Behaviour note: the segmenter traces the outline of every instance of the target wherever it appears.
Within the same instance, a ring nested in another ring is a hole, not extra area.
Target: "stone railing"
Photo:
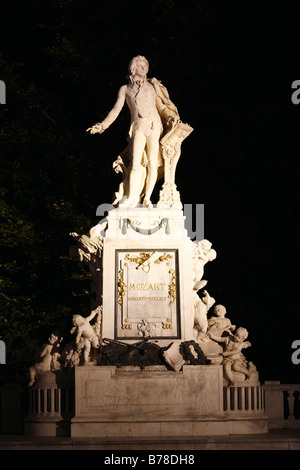
[[[232,386],[223,388],[223,409],[226,414],[261,413],[265,412],[264,406],[263,393],[263,387],[260,385],[254,386],[250,386]]]
[[[70,434],[70,421],[74,414],[74,391],[73,374],[65,374],[47,372],[40,374],[36,383],[28,392],[29,396],[28,414],[24,421],[24,429],[25,435],[46,436],[66,436]]]
[[[264,383],[265,397],[265,409],[269,419],[269,428],[300,428],[300,384],[282,384],[276,381],[268,381]]]

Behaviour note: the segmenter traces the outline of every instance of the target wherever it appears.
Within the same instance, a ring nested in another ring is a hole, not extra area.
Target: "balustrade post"
[[[230,391],[230,387],[228,387],[226,388],[226,392],[227,408],[227,412],[231,410],[231,402]]]
[[[254,400],[253,407],[254,411],[257,411],[258,408],[257,403],[257,398],[258,388],[256,385],[254,388],[254,395],[253,393],[254,397],[253,395]]]
[[[241,387],[241,412],[244,412],[246,408],[245,407],[245,387],[243,387],[245,386]]]
[[[224,387],[224,411],[238,415],[239,413],[244,414],[265,413],[262,392],[262,387],[259,385],[252,386],[242,384],[237,386]]]
[[[238,410],[238,388],[236,387],[234,387],[233,398],[233,410],[236,411]]]
[[[41,412],[41,395],[42,391],[41,389],[37,389],[37,414],[41,414],[42,410]]]
[[[61,389],[58,389],[57,392],[57,409],[59,414],[61,415]]]
[[[262,386],[259,386],[258,389],[258,406],[259,410],[262,410],[263,408],[263,402],[262,397],[263,391]]]
[[[288,389],[286,390],[287,394],[288,414],[288,419],[289,421],[293,421],[295,419],[294,412],[294,400],[295,402],[294,392],[293,390]]]

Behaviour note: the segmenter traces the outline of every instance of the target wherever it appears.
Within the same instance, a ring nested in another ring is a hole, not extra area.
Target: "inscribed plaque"
[[[116,318],[115,325],[117,338],[141,338],[145,337],[162,338],[178,338],[180,333],[179,299],[178,276],[178,254],[176,249],[158,250],[140,250],[116,250],[116,287],[115,298]]]

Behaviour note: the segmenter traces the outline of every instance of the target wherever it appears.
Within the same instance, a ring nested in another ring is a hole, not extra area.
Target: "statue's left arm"
[[[170,123],[171,122],[175,123],[180,120],[180,117],[177,108],[170,99],[167,89],[163,86],[161,82],[155,78],[153,78],[148,80],[154,88],[156,93],[156,105],[161,118],[165,120]]]
[[[170,108],[162,102],[161,98],[158,95],[156,98],[156,105],[159,113],[162,119],[169,123],[175,123],[180,120],[179,114],[175,110]]]

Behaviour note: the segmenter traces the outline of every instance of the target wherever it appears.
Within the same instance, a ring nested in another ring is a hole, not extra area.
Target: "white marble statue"
[[[81,235],[75,232],[68,234],[76,240],[77,244],[70,247],[69,254],[71,257],[78,260],[80,264],[87,264],[93,279],[91,291],[95,298],[92,300],[92,309],[95,309],[102,304],[101,277],[101,268],[102,256],[103,242],[101,237],[95,229],[91,229],[87,235]]]
[[[203,291],[204,297],[200,298],[195,290],[193,291],[194,311],[194,340],[197,342],[204,337],[207,331],[208,325],[207,314],[209,310],[215,302],[214,298],[210,296],[206,290]]]
[[[229,334],[230,333],[235,330],[236,326],[232,324],[229,318],[225,318],[225,316],[227,312],[225,306],[221,305],[222,304],[218,304],[214,306],[214,315],[209,319],[208,320],[208,332],[218,336],[222,336],[225,332]]]
[[[151,337],[157,335],[157,329],[159,325],[149,321],[145,319],[142,319],[141,323],[137,324],[137,329],[139,337],[140,336],[147,337]]]
[[[127,148],[123,151],[114,164],[115,172],[123,172],[124,178],[115,199],[114,204],[118,203],[128,207],[135,207],[140,204],[144,195],[143,206],[152,208],[151,197],[154,187],[163,167],[163,162],[160,150],[160,140],[164,133],[173,129],[180,119],[176,106],[170,100],[168,91],[156,78],[148,79],[147,75],[149,68],[149,64],[146,58],[142,56],[136,56],[129,63],[129,71],[128,82],[119,89],[117,100],[114,106],[103,121],[87,129],[91,134],[102,133],[116,120],[126,101],[130,111],[131,119]]]
[[[242,374],[248,379],[251,377],[251,364],[247,362],[242,352],[242,350],[251,346],[250,341],[245,341],[248,336],[248,332],[244,327],[239,327],[234,334],[231,334],[227,336],[218,336],[210,332],[207,333],[208,337],[217,342],[223,344],[223,369],[224,377],[228,382],[228,386],[235,385],[238,380],[238,376],[234,372]]]
[[[90,360],[91,346],[96,350],[100,347],[99,336],[99,332],[97,332],[97,321],[95,325],[91,325],[90,323],[94,317],[98,314],[98,319],[100,312],[98,308],[97,310],[93,311],[89,316],[85,318],[80,315],[74,315],[72,320],[74,325],[71,330],[71,334],[76,333],[76,337],[75,342],[78,349],[83,349],[83,361],[84,365],[90,364]]]
[[[193,257],[193,275],[194,289],[200,290],[199,289],[204,286],[204,282],[201,282],[204,272],[204,265],[208,262],[213,261],[217,255],[216,251],[212,247],[212,243],[205,239],[199,241],[193,241],[194,246]]]
[[[38,373],[43,372],[48,372],[60,369],[60,364],[58,360],[60,355],[59,351],[60,343],[62,339],[56,332],[53,332],[48,339],[48,343],[44,346],[41,353],[40,352],[41,361],[35,364],[30,367],[29,372],[30,381],[28,385],[30,387],[35,383],[36,377]]]
[[[212,243],[205,239],[204,240],[192,242],[193,246],[192,271],[193,291],[194,321],[194,338],[196,342],[203,338],[207,331],[208,323],[207,315],[208,311],[215,302],[215,300],[209,295],[207,291],[203,291],[204,296],[200,298],[197,292],[201,290],[207,283],[207,281],[202,279],[204,272],[204,266],[207,262],[212,261],[216,258],[216,251],[212,247]]]
[[[103,242],[100,237],[96,237],[92,238],[87,235],[81,235],[75,232],[71,232],[69,235],[73,237],[77,241],[76,253],[78,258],[80,262],[86,262],[87,264],[91,262],[97,263],[97,262],[101,257],[101,253],[103,246]]]

